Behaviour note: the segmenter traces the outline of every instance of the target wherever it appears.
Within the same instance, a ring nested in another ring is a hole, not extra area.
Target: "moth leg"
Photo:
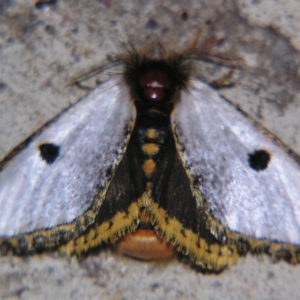
[[[233,69],[230,70],[230,71],[225,74],[221,77],[209,83],[211,86],[217,89],[233,87],[235,85],[235,81],[233,77],[234,75],[235,70]]]

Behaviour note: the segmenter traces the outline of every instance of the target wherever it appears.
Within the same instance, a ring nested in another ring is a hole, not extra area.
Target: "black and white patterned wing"
[[[189,90],[182,92],[181,99],[172,116],[174,130],[182,147],[182,154],[194,178],[199,180],[202,194],[209,204],[213,215],[225,226],[231,230],[256,238],[265,238],[285,243],[300,244],[300,166],[288,156],[283,150],[264,135],[233,107],[208,86],[200,81],[194,80]]]
[[[0,237],[8,237],[26,233],[41,229],[45,229],[70,222],[85,212],[91,205],[97,189],[105,186],[107,179],[108,170],[117,162],[128,141],[128,134],[135,116],[135,109],[129,97],[128,89],[118,80],[111,80],[98,87],[91,93],[47,125],[41,132],[34,136],[28,144],[8,162],[4,166],[0,174]]]

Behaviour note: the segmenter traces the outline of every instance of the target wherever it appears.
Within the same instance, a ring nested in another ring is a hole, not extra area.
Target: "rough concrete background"
[[[283,1],[267,0],[256,1],[244,0],[194,0],[140,1],[80,0],[52,1],[52,5],[37,6],[37,0],[2,0],[0,4],[0,158],[2,158],[27,137],[87,92],[68,85],[69,78],[103,62],[107,55],[119,50],[120,44],[129,39],[139,46],[151,35],[156,35],[168,49],[182,49],[188,45],[200,24],[204,27],[203,40],[206,44],[213,40],[223,41],[213,49],[227,54],[238,55],[244,59],[246,67],[235,72],[236,87],[219,91],[278,137],[294,151],[300,155],[300,92],[300,42],[298,33],[300,29],[298,0]],[[274,264],[267,258],[248,257],[240,260],[238,264],[218,275],[204,275],[190,268],[188,264],[175,260],[163,263],[143,263],[119,256],[108,249],[79,261],[75,258],[69,260],[50,254],[38,255],[27,258],[0,257],[0,299],[7,299],[99,299],[296,299],[300,297],[299,278],[300,266],[291,266],[283,262]],[[211,80],[227,72],[226,68],[203,62],[199,76]]]

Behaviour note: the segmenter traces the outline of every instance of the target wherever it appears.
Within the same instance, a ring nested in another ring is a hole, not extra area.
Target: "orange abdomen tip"
[[[169,259],[173,257],[177,252],[171,244],[165,241],[157,236],[154,230],[139,229],[135,232],[127,235],[122,238],[116,243],[116,247],[119,252],[124,255],[143,260],[148,260]]]

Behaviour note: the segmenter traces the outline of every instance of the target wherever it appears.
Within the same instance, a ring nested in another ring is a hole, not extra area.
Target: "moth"
[[[28,254],[45,250],[57,249],[69,255],[75,254],[80,255],[104,243],[115,243],[121,253],[142,259],[153,259],[171,256],[175,250],[189,256],[194,263],[207,270],[218,271],[222,270],[247,253],[266,253],[275,260],[284,259],[292,263],[300,263],[300,169],[298,164],[270,138],[260,131],[207,84],[193,77],[193,62],[187,54],[173,52],[162,55],[151,55],[131,49],[115,59],[124,66],[122,74],[108,80],[48,124],[5,159],[1,164],[0,183],[0,245],[2,253],[10,251],[16,254]]]

